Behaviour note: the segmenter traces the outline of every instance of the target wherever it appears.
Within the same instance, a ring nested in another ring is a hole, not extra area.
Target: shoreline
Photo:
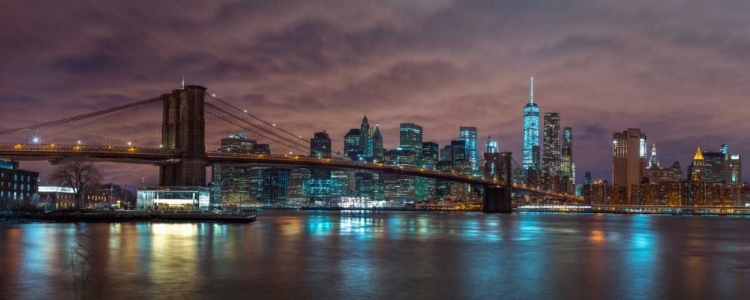
[[[58,222],[88,222],[92,223],[99,222],[113,223],[120,222],[207,222],[234,223],[249,223],[257,220],[257,211],[253,211],[240,213],[236,212],[202,211],[87,211],[84,210],[80,211],[44,212],[4,212],[0,217],[0,222],[35,221]]]

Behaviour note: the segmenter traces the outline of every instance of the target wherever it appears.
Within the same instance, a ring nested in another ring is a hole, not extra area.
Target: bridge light
[[[132,142],[128,141],[127,144],[129,146],[133,145],[132,144]]]
[[[81,145],[82,141],[80,140],[78,140],[77,143],[79,145]]]
[[[38,144],[40,142],[40,138],[37,136],[33,136],[32,139],[32,143],[34,144]]]
[[[246,109],[242,111],[247,114],[249,112],[246,110]]]
[[[160,143],[159,148],[163,148],[163,145],[161,144]]]
[[[276,127],[276,124],[274,123],[271,125],[274,127]]]

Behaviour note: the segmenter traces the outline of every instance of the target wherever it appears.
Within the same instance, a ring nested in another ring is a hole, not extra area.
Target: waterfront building
[[[315,157],[330,158],[331,156],[332,147],[331,140],[328,134],[324,131],[314,133],[314,137],[310,141],[310,156]]]
[[[310,189],[309,185],[311,177],[311,173],[309,169],[305,168],[292,168],[290,171],[286,194],[287,194],[287,205],[300,205],[307,204],[310,199]]]
[[[613,134],[612,149],[612,170],[613,186],[618,187],[622,187],[625,192],[625,196],[622,200],[619,194],[612,198],[624,202],[621,204],[628,204],[627,199],[630,199],[633,184],[634,185],[640,184],[646,174],[646,135],[641,132],[639,128],[631,128],[622,132],[616,132]],[[619,188],[618,193],[622,192]]]
[[[406,150],[410,150],[415,152],[421,155],[422,150],[423,136],[423,128],[415,123],[400,123],[400,148]]]
[[[254,199],[258,199],[262,197],[261,187],[263,179],[262,172],[265,168],[254,167],[245,165],[216,164],[211,167],[212,180],[211,187],[211,202],[217,205],[228,207],[237,207],[243,203],[248,204]],[[216,151],[227,153],[270,154],[270,147],[266,144],[258,144],[254,139],[248,139],[244,133],[233,134],[221,139],[220,148]]]
[[[539,147],[539,115],[540,109],[536,103],[534,103],[534,87],[533,89],[534,78],[531,76],[531,84],[529,101],[524,108],[524,116],[523,120],[524,124],[523,129],[523,157],[522,164],[524,171],[531,169],[536,170],[539,168],[538,161],[535,165],[534,147]],[[537,157],[538,155],[538,149],[537,151]]]
[[[548,112],[544,114],[543,146],[542,153],[542,173],[546,173],[552,175],[559,175],[561,170],[561,155],[560,132],[560,114],[556,112]]]
[[[472,174],[475,176],[480,176],[479,167],[479,154],[477,146],[477,127],[461,126],[459,129],[459,139],[465,141],[466,158],[471,164]]]
[[[8,159],[0,158],[0,199],[4,202],[27,201],[37,200],[38,196],[37,194],[38,190],[39,173],[19,168],[18,162]]]

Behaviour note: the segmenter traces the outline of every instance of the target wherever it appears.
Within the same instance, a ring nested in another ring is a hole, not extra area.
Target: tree
[[[71,158],[67,158],[57,165],[53,171],[48,177],[49,181],[57,184],[66,185],[74,189],[75,202],[77,208],[83,208],[83,191],[90,185],[98,184],[103,178],[102,174],[98,168],[93,163],[85,161],[82,157],[73,157]]]

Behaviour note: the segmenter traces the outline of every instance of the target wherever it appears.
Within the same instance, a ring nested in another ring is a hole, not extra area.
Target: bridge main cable
[[[23,132],[36,129],[45,127],[58,125],[66,123],[78,121],[100,116],[116,112],[134,107],[159,101],[163,99],[160,97],[156,97],[150,99],[144,100],[137,102],[117,107],[86,114],[59,120],[43,123],[25,127],[3,131],[0,131],[0,135],[4,135]]]
[[[264,120],[258,117],[246,112],[231,104],[225,101],[210,94],[206,93],[208,96],[230,107],[235,110],[236,110],[257,120],[267,125],[285,133],[291,136],[304,142],[310,142],[308,141],[303,139],[298,136],[279,127],[274,124]]]
[[[280,136],[280,135],[265,129],[258,125],[254,124],[242,119],[238,116],[233,114],[210,103],[205,103],[205,106],[210,107],[235,119],[243,123],[253,127],[265,133],[272,135],[279,139],[274,139],[255,131],[248,128],[240,125],[207,111],[211,115],[221,119],[234,125],[239,126],[246,130],[248,130],[263,137],[267,138],[286,146],[305,152],[309,151],[309,147],[296,141]]]

